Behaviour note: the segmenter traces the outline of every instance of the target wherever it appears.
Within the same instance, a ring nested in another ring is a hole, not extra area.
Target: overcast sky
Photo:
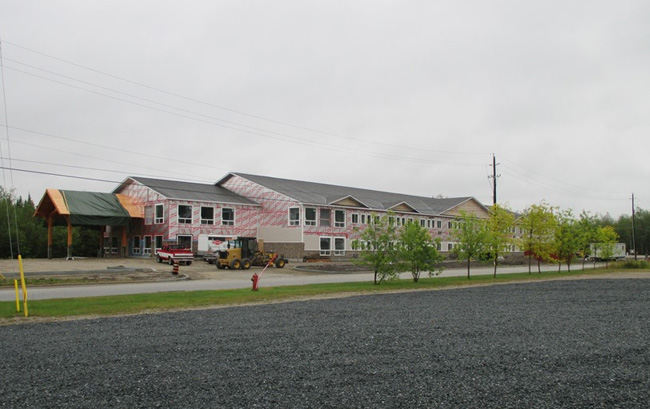
[[[473,196],[485,204],[492,204],[492,155],[497,156],[497,201],[517,211],[544,200],[557,207],[615,216],[630,213],[632,192],[639,208],[650,208],[650,1],[572,0],[286,1],[18,1],[0,0],[0,39],[2,43],[3,87],[0,136],[4,168],[3,185],[38,202],[47,188],[109,192],[130,175],[213,183],[232,171],[426,196]]]

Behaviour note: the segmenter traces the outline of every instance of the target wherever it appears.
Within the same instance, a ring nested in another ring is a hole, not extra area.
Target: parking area
[[[155,259],[133,258],[76,258],[72,260],[62,259],[23,259],[23,270],[28,278],[46,275],[52,275],[63,276],[84,273],[114,275],[138,275],[146,277],[159,279],[172,276],[173,267],[167,264],[158,263]],[[262,269],[262,267],[251,267],[251,271],[218,270],[215,265],[199,259],[194,261],[190,266],[179,265],[179,275],[194,279],[230,279],[239,278],[243,275],[250,275],[253,271]],[[298,275],[306,273],[294,269],[295,265],[291,263],[281,270],[271,266],[264,274],[280,277]],[[8,277],[14,277],[19,271],[18,260],[0,260],[0,273]]]

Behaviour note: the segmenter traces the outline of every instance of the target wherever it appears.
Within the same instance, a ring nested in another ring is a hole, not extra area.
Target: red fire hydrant
[[[258,291],[258,286],[259,276],[256,274],[258,273],[254,273],[251,279],[252,283],[252,291]]]

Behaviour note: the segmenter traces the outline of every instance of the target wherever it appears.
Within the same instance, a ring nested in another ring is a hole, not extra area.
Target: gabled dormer
[[[463,212],[465,212],[473,214],[480,218],[485,219],[489,218],[489,209],[473,197],[469,197],[459,203],[455,204],[441,213],[442,215],[451,216],[459,216]]]
[[[405,213],[419,213],[417,210],[406,202],[402,202],[393,206],[388,209],[394,212]]]
[[[367,205],[358,200],[354,197],[350,195],[347,196],[342,198],[331,202],[329,204],[333,206],[351,207],[356,208],[369,208]]]

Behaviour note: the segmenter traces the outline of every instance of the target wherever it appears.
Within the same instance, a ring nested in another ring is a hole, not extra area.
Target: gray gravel
[[[646,408],[650,399],[650,279],[560,281],[367,296],[255,306],[76,321],[5,326],[1,328],[0,407],[116,408],[426,408]]]

